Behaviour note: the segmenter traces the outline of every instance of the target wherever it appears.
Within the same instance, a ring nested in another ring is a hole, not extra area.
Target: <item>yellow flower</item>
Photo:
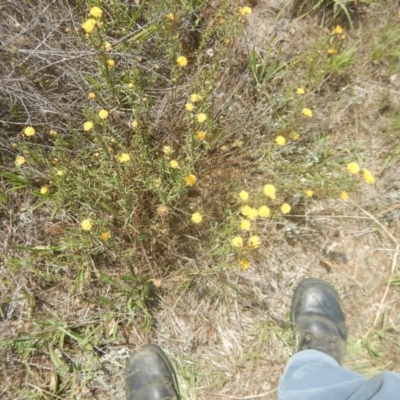
[[[166,15],[166,19],[170,21],[174,21],[175,19],[174,15],[172,14],[174,13],[169,13]]]
[[[253,208],[250,207],[248,211],[248,216],[247,214],[248,219],[252,221],[255,220],[258,215],[258,213],[257,209]]]
[[[298,140],[300,137],[299,133],[295,132],[293,132],[290,134],[290,138],[293,140]]]
[[[163,152],[165,155],[169,155],[172,154],[173,151],[171,147],[169,146],[164,146],[163,148]]]
[[[59,176],[63,176],[64,174],[65,173],[61,170],[57,170],[56,175]]]
[[[108,66],[111,68],[113,68],[115,65],[115,61],[113,59],[109,59],[106,61]]]
[[[111,44],[107,41],[106,40],[103,44],[103,49],[107,52],[111,51],[112,49],[112,48]]]
[[[177,160],[171,160],[170,163],[170,167],[174,169],[175,169],[179,168],[179,164]]]
[[[275,199],[276,197],[276,190],[275,186],[271,184],[268,184],[264,186],[263,191],[264,195],[272,199]]]
[[[288,214],[291,210],[291,206],[287,203],[283,203],[285,204],[282,204],[281,208],[281,212],[284,214]]]
[[[360,167],[356,162],[352,162],[348,164],[347,165],[347,169],[349,173],[355,175],[359,173],[360,171]]]
[[[231,244],[233,247],[238,248],[243,247],[243,239],[241,237],[237,236],[232,239]]]
[[[297,88],[296,93],[296,94],[303,95],[305,93],[305,89],[300,87],[301,88]]]
[[[270,216],[270,211],[269,207],[268,207],[264,205],[259,208],[258,213],[261,218],[266,218]]]
[[[337,54],[338,50],[337,52],[337,49],[333,48],[329,48],[327,51],[329,55],[333,55]]]
[[[276,145],[282,146],[286,143],[286,139],[282,136],[277,136],[275,140],[275,142],[278,144]]]
[[[303,108],[302,113],[304,115],[307,117],[311,118],[313,115],[313,113],[311,109],[307,108]]]
[[[90,231],[92,228],[92,221],[89,219],[84,219],[81,223],[81,225],[82,229],[86,231]]]
[[[343,30],[342,26],[338,25],[334,28],[333,33],[333,34],[337,34],[339,35],[343,33]]]
[[[349,196],[347,192],[343,191],[342,193],[341,191],[340,197],[342,200],[347,201],[349,198]]]
[[[99,7],[95,6],[91,8],[89,13],[92,17],[97,18],[101,18],[101,17],[103,13],[101,9]]]
[[[202,113],[198,113],[200,114],[197,114],[197,119],[199,123],[201,123],[205,121],[206,121],[207,117],[206,114]]]
[[[241,268],[242,270],[246,270],[250,267],[250,263],[249,260],[248,260],[244,258],[243,258],[239,260],[240,266],[241,264]]]
[[[121,153],[117,158],[118,162],[120,163],[124,163],[130,161],[130,155],[127,153]]]
[[[134,119],[131,124],[132,129],[136,129],[138,126],[138,121],[135,119]]]
[[[363,178],[367,184],[373,185],[375,183],[375,179],[371,172],[367,169],[364,169],[363,172]]]
[[[246,205],[242,207],[241,208],[241,212],[244,216],[248,216],[250,212],[251,209],[252,208],[247,205]]]
[[[201,100],[203,98],[200,95],[195,93],[196,94],[192,94],[190,98],[192,103],[195,103]]]
[[[241,8],[239,12],[239,13],[241,16],[245,16],[252,13],[252,9],[251,8],[246,6],[246,7]]]
[[[53,136],[57,136],[58,132],[55,130],[51,129],[49,132],[50,135]]]
[[[91,18],[89,18],[81,25],[83,29],[87,34],[91,34],[94,30],[95,26],[97,25],[97,21],[95,19]]]
[[[305,194],[309,197],[313,197],[314,193],[311,189],[307,189],[309,190],[305,190]]]
[[[198,224],[202,222],[203,218],[201,214],[202,213],[196,212],[192,215],[191,219],[193,223]]]
[[[33,127],[29,126],[25,128],[24,132],[25,136],[29,137],[35,135],[35,129]]]
[[[102,232],[99,237],[100,237],[101,240],[106,241],[111,237],[111,235],[109,231],[104,231],[106,232]]]
[[[135,85],[134,84],[134,83],[130,82],[128,85],[128,88],[132,89],[132,87],[133,89]]]
[[[251,222],[249,220],[245,219],[243,219],[240,224],[240,229],[244,231],[246,231],[250,230],[251,226]]]
[[[24,156],[20,155],[17,156],[15,161],[18,166],[20,166],[26,162],[26,160]]]
[[[261,241],[258,236],[250,236],[250,238],[248,240],[248,246],[253,249],[257,249],[261,244]]]
[[[107,110],[106,110],[103,109],[99,111],[98,115],[100,119],[104,119],[103,120],[108,118],[108,114],[109,114]]]
[[[187,186],[191,186],[191,187],[195,185],[197,181],[197,179],[195,175],[191,174],[190,174],[186,176],[185,181]]]
[[[94,126],[93,123],[94,122],[88,121],[84,123],[83,127],[84,131],[90,131],[93,127]]]
[[[177,57],[176,61],[180,68],[181,67],[186,67],[188,63],[188,61],[186,57],[184,56],[181,56]]]
[[[191,111],[193,111],[194,107],[195,106],[191,103],[187,103],[185,106],[185,109],[190,112]]]
[[[200,140],[204,140],[206,135],[206,132],[202,131],[198,131],[197,134],[197,138]]]
[[[49,190],[48,186],[42,186],[40,190],[40,192],[43,196],[44,195],[48,194]]]
[[[247,201],[249,197],[249,193],[246,191],[242,190],[239,194],[239,198],[244,202],[246,202]]]

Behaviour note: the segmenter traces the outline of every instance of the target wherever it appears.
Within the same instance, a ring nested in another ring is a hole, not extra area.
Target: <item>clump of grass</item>
[[[69,26],[63,30],[71,36],[68,49],[72,51],[74,42],[79,43],[79,50],[74,57],[84,59],[82,67],[70,70],[69,86],[61,87],[58,98],[68,92],[70,86],[77,90],[68,98],[73,106],[62,107],[56,118],[48,118],[46,106],[35,111],[35,95],[29,96],[25,116],[21,94],[12,96],[18,106],[11,106],[10,114],[20,121],[1,181],[0,206],[17,202],[28,220],[32,215],[43,224],[31,229],[32,238],[20,237],[7,261],[7,305],[15,304],[14,293],[21,305],[11,313],[25,319],[28,325],[7,340],[3,345],[17,357],[29,373],[38,377],[41,373],[33,367],[36,357],[41,357],[48,368],[56,371],[48,391],[58,396],[73,396],[76,390],[84,390],[94,375],[90,366],[108,343],[127,340],[126,330],[138,325],[146,335],[152,328],[151,310],[163,286],[163,282],[172,272],[192,277],[194,264],[211,274],[231,268],[249,269],[259,250],[268,246],[266,230],[283,228],[291,220],[302,215],[302,207],[317,200],[347,200],[359,185],[376,183],[367,161],[340,147],[334,147],[324,127],[324,115],[315,98],[322,87],[331,85],[348,73],[356,59],[359,42],[348,40],[342,27],[334,25],[301,54],[286,56],[278,45],[261,54],[254,49],[248,58],[237,43],[252,8],[236,8],[228,1],[221,1],[215,9],[204,2],[161,3],[145,1],[127,4],[97,1],[89,6],[80,3],[81,15],[74,14]],[[56,91],[56,74],[47,79],[45,73],[52,65],[33,64],[35,53],[32,49],[32,66],[27,60],[19,74]],[[22,288],[12,279],[22,268],[33,284]],[[61,296],[60,304],[45,306],[44,292]],[[19,389],[27,396],[40,396],[40,392],[24,386]],[[183,374],[188,381],[197,373],[189,370]],[[374,51],[370,57],[380,61],[383,56]],[[64,315],[64,303],[68,302],[68,312]]]
[[[292,10],[293,14],[299,18],[302,18],[311,14],[315,14],[319,15],[321,19],[329,22],[332,20],[336,21],[340,20],[346,22],[351,27],[353,27],[354,20],[358,15],[359,3],[352,0],[331,0],[327,1],[323,0],[318,0],[311,2],[305,2],[301,0],[298,0],[293,3]],[[362,1],[361,5],[365,4],[367,5],[371,3]]]

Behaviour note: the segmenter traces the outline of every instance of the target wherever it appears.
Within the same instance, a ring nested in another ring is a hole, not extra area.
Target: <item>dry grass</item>
[[[318,277],[334,283],[342,296],[351,331],[346,366],[369,376],[380,369],[400,370],[397,348],[400,322],[398,316],[399,158],[398,111],[400,43],[396,4],[348,6],[349,14],[335,15],[335,9],[320,4],[312,11],[299,4],[259,0],[248,17],[239,17],[240,4],[233,1],[193,2],[101,1],[105,26],[86,38],[81,28],[89,8],[85,1],[9,2],[0,5],[0,164],[0,258],[2,387],[0,397],[16,399],[69,398],[123,398],[122,373],[128,352],[150,341],[163,347],[177,368],[183,399],[275,399],[277,383],[294,348],[287,316],[294,286],[304,277]],[[230,244],[232,237],[250,235],[239,231],[241,190],[249,190],[252,207],[267,203],[273,215],[252,223],[252,233],[262,241],[260,249],[235,251]],[[352,160],[374,172],[376,185],[369,185],[347,173],[346,164]],[[207,113],[208,120],[202,125],[184,109],[193,92],[203,96],[195,111]],[[267,201],[261,190],[267,182],[276,185],[279,198]],[[198,178],[195,187],[186,187],[184,177],[193,172]],[[186,55],[188,68],[177,68],[176,56]],[[195,211],[203,213],[202,224],[192,224],[190,218]],[[37,133],[31,138],[23,136],[25,126],[34,126]],[[81,125],[87,120],[94,121],[94,130],[84,133]],[[128,164],[118,163],[116,157],[125,152],[132,158]],[[278,210],[284,201],[293,207],[286,217]],[[80,222],[92,218],[92,231],[82,231]],[[343,24],[345,38],[331,33],[338,23]],[[351,194],[348,203],[337,199],[343,190]],[[195,139],[200,128],[208,132],[205,141]],[[98,110],[109,110],[109,119],[100,121]],[[277,135],[285,137],[286,145],[279,147],[274,143]],[[172,170],[168,163],[176,157],[181,169]],[[16,155],[24,155],[26,164],[15,166]],[[240,269],[240,258],[250,261],[250,269]],[[109,53],[101,49],[105,39],[113,46]],[[310,119],[301,112],[304,107],[314,110]],[[164,145],[174,149],[170,158],[163,153]],[[110,232],[111,239],[100,240],[101,232]],[[114,68],[106,67],[109,57],[117,62]],[[88,92],[96,92],[96,101],[87,100]],[[306,88],[304,96],[295,94],[298,87]],[[337,55],[327,55],[328,48],[338,49]],[[39,194],[43,185],[49,188],[49,194]],[[306,189],[313,189],[313,198],[304,195]],[[139,122],[134,131],[130,125],[134,118]],[[293,132],[299,132],[300,140],[291,139]],[[165,17],[173,12],[174,21]]]

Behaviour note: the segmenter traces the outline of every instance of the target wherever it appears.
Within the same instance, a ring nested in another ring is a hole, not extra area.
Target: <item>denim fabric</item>
[[[368,379],[357,373],[340,366],[333,358],[326,354],[315,350],[305,350],[295,354],[289,362],[279,384],[278,395],[278,400],[391,400],[400,399],[400,374],[386,371]]]

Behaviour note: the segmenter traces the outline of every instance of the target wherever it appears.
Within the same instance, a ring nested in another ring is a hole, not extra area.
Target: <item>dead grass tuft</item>
[[[162,346],[177,368],[183,399],[212,398],[274,398],[279,379],[294,348],[287,315],[294,287],[303,278],[312,276],[328,280],[339,289],[348,318],[351,336],[346,366],[369,376],[381,369],[398,370],[398,243],[392,239],[399,236],[398,190],[399,138],[398,94],[399,54],[397,6],[330,2],[293,3],[258,1],[248,17],[239,17],[240,5],[229,1],[159,4],[147,1],[102,3],[103,21],[87,38],[81,28],[89,9],[86,1],[70,4],[59,1],[11,2],[0,5],[0,147],[0,244],[0,306],[3,398],[122,398],[122,370],[129,351],[151,341]],[[240,231],[240,190],[248,190],[250,207],[270,206],[271,217],[251,222],[251,232]],[[377,184],[365,185],[361,175],[350,176],[345,169],[350,161],[372,171]],[[246,244],[249,235],[256,235],[262,244],[258,250],[231,248],[231,238],[241,236]],[[278,198],[268,200],[261,190],[266,183],[275,184]],[[184,108],[194,92],[202,97],[191,114]],[[189,173],[197,176],[195,186],[187,187],[184,180]],[[331,33],[337,24],[343,24],[344,37]],[[188,66],[178,67],[176,57],[187,56]],[[36,128],[32,138],[22,133],[26,125]],[[284,201],[292,207],[286,216],[279,211]],[[198,225],[190,221],[196,211],[204,218]],[[343,190],[350,194],[350,202],[338,200]],[[91,230],[83,231],[81,222],[91,220]],[[23,155],[26,163],[15,165],[16,155]],[[195,119],[199,112],[207,114],[205,123]],[[109,115],[102,121],[97,114],[103,108]],[[204,141],[196,137],[199,129],[207,132]],[[90,121],[94,127],[84,132],[82,123]],[[286,140],[281,147],[275,142],[278,135]],[[304,107],[312,110],[312,117],[304,116]],[[170,161],[177,160],[179,168],[171,168]],[[111,50],[104,50],[104,41],[110,42]],[[39,193],[47,185],[48,193]]]

